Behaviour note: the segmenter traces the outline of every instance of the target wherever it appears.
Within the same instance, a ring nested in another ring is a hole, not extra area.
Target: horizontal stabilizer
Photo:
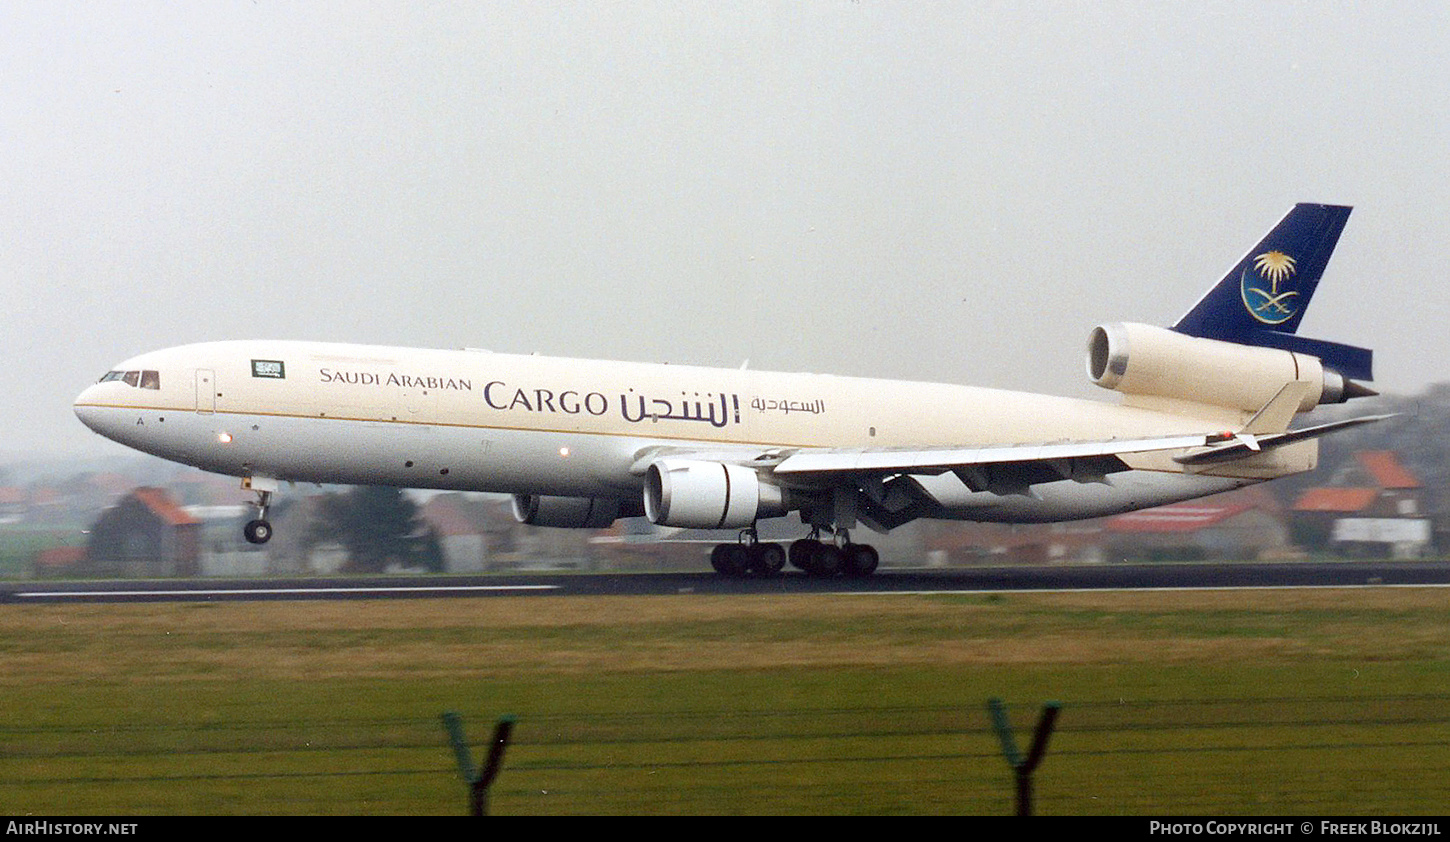
[[[1373,380],[1373,353],[1371,349],[1265,330],[1253,332],[1250,344],[1280,349],[1316,357],[1327,367],[1352,380]]]

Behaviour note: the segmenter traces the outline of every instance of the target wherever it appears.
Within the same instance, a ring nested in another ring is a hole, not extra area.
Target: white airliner
[[[1087,373],[1095,384],[1122,394],[1115,404],[961,386],[819,375],[291,341],[216,341],[148,352],[121,363],[77,398],[74,411],[89,428],[129,447],[209,471],[238,476],[257,496],[258,515],[244,530],[254,544],[269,540],[268,506],[280,483],[299,481],[513,493],[517,519],[543,526],[595,528],[641,513],[660,526],[740,529],[740,540],[715,546],[711,564],[728,575],[772,575],[789,562],[813,575],[869,575],[879,563],[876,550],[849,537],[859,523],[882,532],[917,518],[1037,523],[1100,516],[1190,499],[1314,468],[1318,435],[1379,418],[1363,417],[1291,430],[1290,422],[1318,405],[1374,393],[1355,381],[1372,379],[1370,351],[1294,334],[1349,214],[1348,207],[1302,204],[1297,206],[1171,329],[1122,322],[1093,329],[1087,347]],[[756,521],[798,511],[807,536],[785,547],[756,540]]]

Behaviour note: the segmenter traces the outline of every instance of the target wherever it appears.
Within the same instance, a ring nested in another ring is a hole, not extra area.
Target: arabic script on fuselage
[[[501,412],[525,412],[602,417],[615,411],[628,423],[694,422],[707,424],[719,428],[742,423],[742,405],[759,414],[799,414],[818,415],[826,412],[824,400],[758,396],[744,402],[739,394],[721,391],[683,391],[661,395],[656,393],[644,394],[631,387],[614,399],[604,392],[570,388],[566,389],[517,386],[503,380],[492,380],[475,389],[474,379],[437,374],[418,374],[321,368],[318,380],[325,385],[419,390],[423,395],[431,391],[477,393],[488,408]]]

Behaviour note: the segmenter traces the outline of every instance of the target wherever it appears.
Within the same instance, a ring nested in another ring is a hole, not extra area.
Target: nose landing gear
[[[261,477],[249,477],[243,479],[243,488],[253,491],[257,496],[257,517],[246,524],[243,530],[244,537],[249,543],[258,545],[267,543],[273,535],[273,529],[267,517],[272,495],[276,488],[276,481]]]

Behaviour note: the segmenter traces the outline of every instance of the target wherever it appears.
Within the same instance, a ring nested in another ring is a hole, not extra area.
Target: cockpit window
[[[104,375],[99,382],[106,382],[121,381],[132,387],[155,390],[160,390],[160,381],[159,372],[155,370],[144,370],[140,371],[111,371]]]

